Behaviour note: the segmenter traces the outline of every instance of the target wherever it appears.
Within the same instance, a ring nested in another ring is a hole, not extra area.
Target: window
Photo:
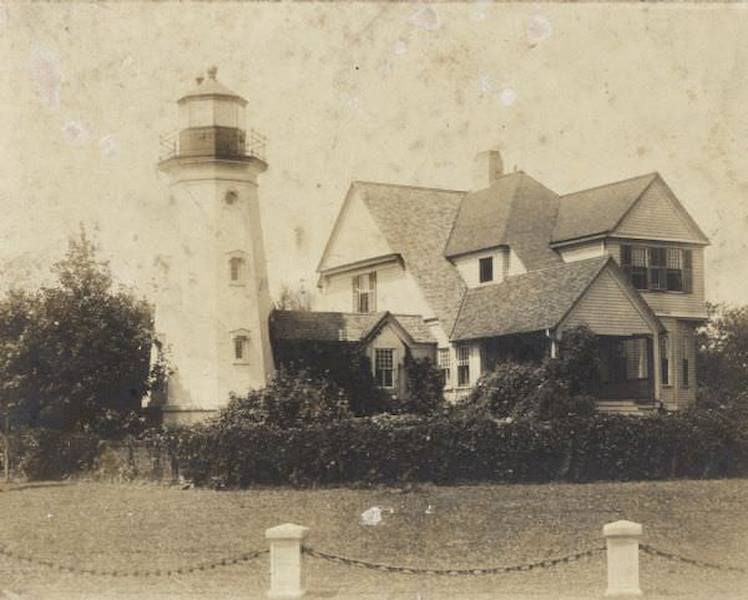
[[[228,190],[225,195],[224,200],[227,205],[232,205],[237,201],[238,197],[238,196],[237,192],[233,190]]]
[[[442,386],[447,388],[450,384],[451,380],[451,365],[450,348],[438,348],[438,366],[441,378]]]
[[[661,381],[662,385],[670,385],[670,339],[666,334],[659,337],[659,347],[661,371]]]
[[[683,387],[689,387],[691,382],[690,380],[691,376],[690,369],[690,362],[692,339],[688,332],[684,332],[683,335],[681,345],[681,383]]]
[[[624,340],[623,344],[624,346],[623,351],[626,363],[625,376],[627,381],[647,379],[649,375],[647,352],[648,347],[646,338],[629,338]]]
[[[602,336],[600,340],[601,363],[600,368],[601,382],[606,383],[620,383],[630,381],[641,381],[649,379],[650,370],[649,365],[650,346],[648,337],[632,337],[628,338],[609,336]]]
[[[229,274],[231,283],[239,283],[243,282],[244,258],[234,256],[230,258],[229,263]]]
[[[470,346],[457,346],[457,367],[458,387],[470,386],[470,367],[469,363],[470,355]]]
[[[479,282],[482,283],[493,281],[493,257],[479,258]]]
[[[394,349],[390,348],[375,348],[375,380],[378,386],[385,388],[394,388]]]
[[[371,273],[359,275],[353,277],[353,311],[359,313],[368,313],[376,311],[376,271]]]
[[[236,361],[245,362],[248,357],[248,337],[245,335],[238,335],[234,337],[234,358]]]
[[[623,245],[621,249],[621,266],[634,287],[640,290],[663,291],[676,291],[691,292],[692,278],[692,250],[683,248],[654,246]]]

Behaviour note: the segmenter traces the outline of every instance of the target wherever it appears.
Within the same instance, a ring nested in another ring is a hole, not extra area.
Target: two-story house
[[[674,410],[691,404],[695,396],[695,327],[705,319],[704,290],[704,248],[710,242],[657,172],[561,196],[523,172],[504,173],[499,152],[491,149],[476,156],[474,190],[462,191],[354,181],[349,189],[318,266],[322,313],[275,312],[270,319],[274,344],[293,339],[355,341],[366,343],[373,373],[379,385],[401,393],[405,354],[431,357],[442,371],[447,396],[454,398],[466,393],[482,374],[506,358],[529,359],[556,354],[565,329],[586,323],[599,337],[602,360],[598,390],[601,409],[633,412],[661,405]]]

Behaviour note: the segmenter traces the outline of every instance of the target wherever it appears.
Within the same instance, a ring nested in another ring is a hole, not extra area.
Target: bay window
[[[451,365],[450,348],[438,348],[438,367],[440,374],[442,385],[444,387],[449,387],[451,380]]]

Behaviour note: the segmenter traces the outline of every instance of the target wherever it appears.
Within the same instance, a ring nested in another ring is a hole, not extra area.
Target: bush
[[[499,363],[494,370],[481,376],[465,401],[466,406],[476,409],[478,413],[485,411],[496,418],[504,418],[514,414],[517,405],[534,396],[544,382],[545,376],[544,367],[527,363],[508,362]]]
[[[748,474],[748,429],[729,414],[719,411],[687,411],[651,416],[597,415],[585,418],[576,416],[544,422],[525,420],[503,423],[487,416],[445,415],[436,416],[390,415],[348,419],[283,430],[251,423],[229,428],[210,423],[168,432],[158,442],[171,452],[183,475],[200,485],[216,487],[244,487],[257,484],[286,485],[428,482],[453,484],[463,482],[524,482],[618,480],[647,480],[683,477],[707,477]]]
[[[348,399],[343,390],[334,383],[323,379],[315,379],[307,369],[296,371],[286,368],[281,368],[265,388],[251,391],[244,397],[233,396],[227,406],[221,410],[217,418],[217,424],[221,427],[239,427],[249,424],[262,424],[283,429],[304,424],[326,422],[350,416]]]
[[[39,428],[24,430],[17,435],[17,441],[15,451],[16,473],[30,480],[52,480],[65,478],[78,474],[91,468],[98,454],[99,440],[95,435],[88,433],[73,433],[50,429]]]
[[[443,391],[443,386],[440,371],[429,358],[416,359],[407,354],[405,361],[405,370],[407,375],[406,384],[406,397],[401,402],[398,407],[400,411],[415,414],[425,415],[432,414],[445,407],[445,401]]]

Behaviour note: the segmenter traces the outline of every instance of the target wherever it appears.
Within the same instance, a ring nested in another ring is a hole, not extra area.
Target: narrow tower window
[[[230,258],[229,263],[229,274],[231,283],[238,284],[243,282],[244,258],[235,256]]]
[[[247,360],[247,356],[248,338],[246,335],[238,335],[234,337],[234,356],[235,360],[243,362]]]

